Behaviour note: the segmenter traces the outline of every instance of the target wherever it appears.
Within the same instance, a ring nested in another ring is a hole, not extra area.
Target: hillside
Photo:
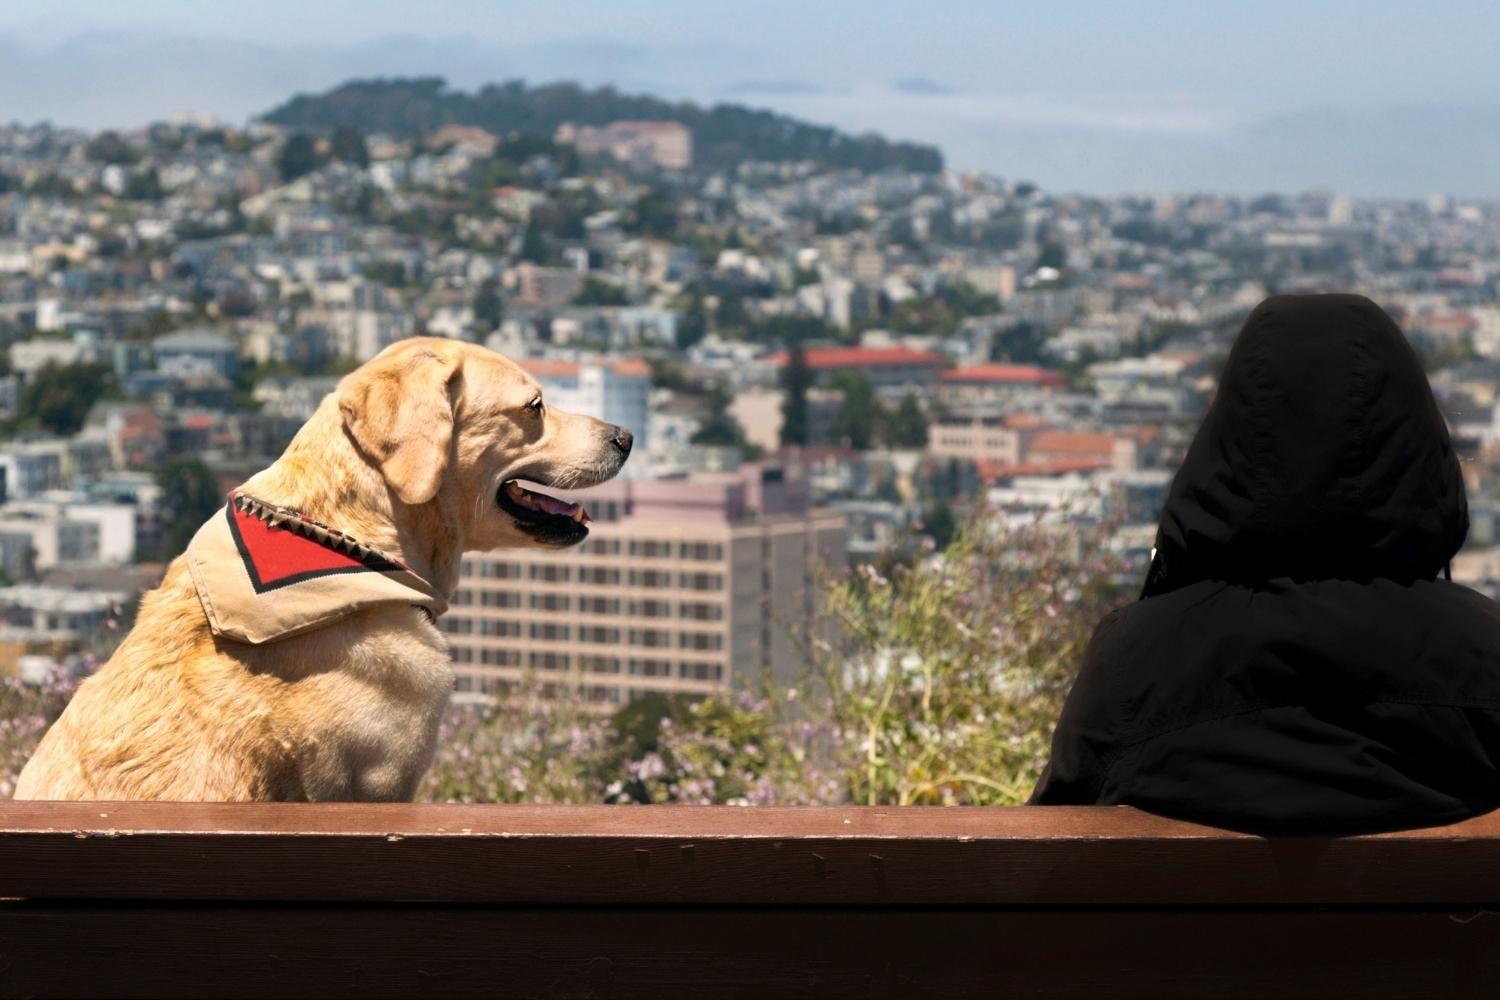
[[[442,77],[354,80],[319,95],[298,95],[262,116],[263,120],[282,126],[320,130],[342,125],[405,136],[433,131],[449,123],[476,126],[500,135],[515,133],[550,137],[563,122],[598,125],[618,120],[673,120],[692,128],[696,163],[709,167],[724,167],[748,160],[780,162],[811,161],[832,167],[874,170],[893,168],[932,173],[943,168],[939,150],[919,144],[889,141],[872,133],[856,136],[768,111],[724,103],[707,108],[688,102],[674,103],[647,96],[625,95],[609,87],[590,90],[569,82],[530,87],[520,80],[488,85],[472,93],[448,89]]]

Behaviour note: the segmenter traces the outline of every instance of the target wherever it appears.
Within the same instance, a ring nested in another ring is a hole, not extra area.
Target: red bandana
[[[222,514],[213,516],[195,536],[184,555],[213,632],[242,641],[258,644],[305,632],[373,605],[404,604],[424,607],[434,618],[446,611],[446,602],[429,583],[401,562],[346,535],[290,509],[279,507],[233,492]]]

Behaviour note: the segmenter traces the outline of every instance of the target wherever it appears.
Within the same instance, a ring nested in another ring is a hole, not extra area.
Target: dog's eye
[[[527,408],[532,414],[540,415],[543,410],[543,403],[542,399],[539,395],[529,403]]]

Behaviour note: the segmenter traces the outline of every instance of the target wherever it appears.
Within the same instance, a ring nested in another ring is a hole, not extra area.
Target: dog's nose
[[[614,445],[623,455],[629,455],[633,445],[633,437],[632,433],[629,429],[617,426],[611,440]]]

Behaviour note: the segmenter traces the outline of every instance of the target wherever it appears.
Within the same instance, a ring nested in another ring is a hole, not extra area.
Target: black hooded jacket
[[[1165,815],[1257,833],[1350,833],[1448,823],[1500,806],[1500,604],[1440,577],[1468,531],[1467,507],[1459,464],[1417,357],[1395,323],[1371,301],[1354,295],[1276,296],[1254,309],[1233,347],[1216,396],[1171,486],[1157,535],[1157,550],[1140,600],[1106,617],[1095,631],[1053,736],[1052,757],[1031,799],[1036,804],[1128,804]]]

